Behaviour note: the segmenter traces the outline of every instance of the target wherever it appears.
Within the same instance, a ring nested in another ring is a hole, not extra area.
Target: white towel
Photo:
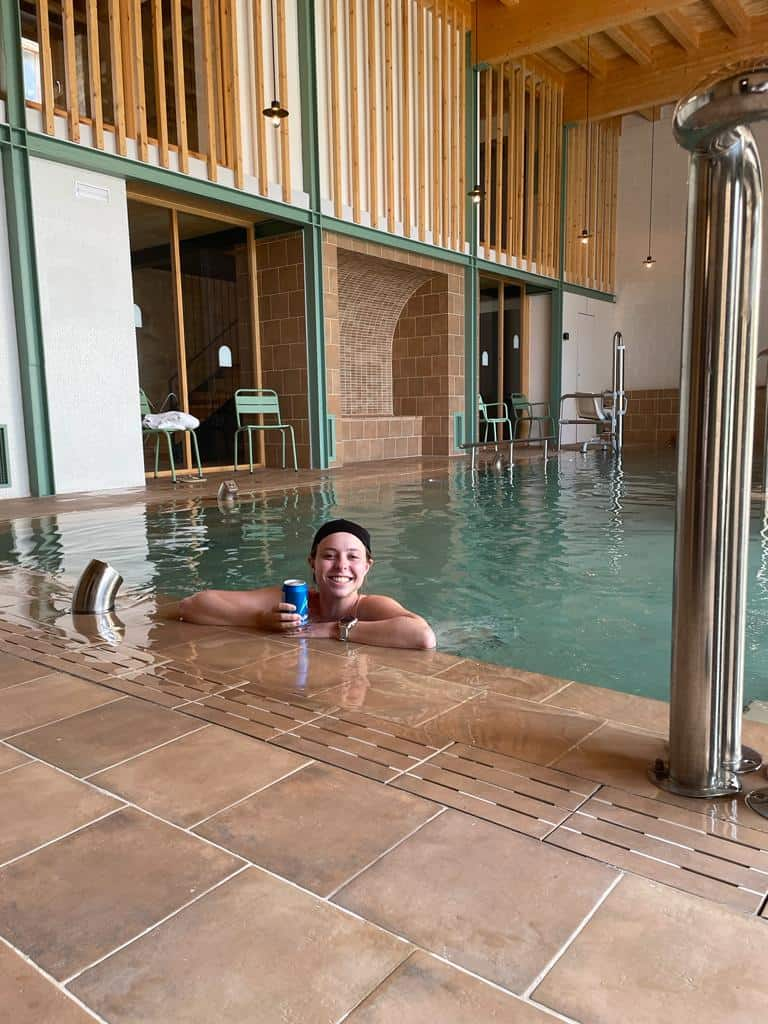
[[[200,421],[195,417],[180,411],[168,411],[162,413],[145,415],[142,422],[144,427],[154,430],[181,431],[195,429],[200,426]]]

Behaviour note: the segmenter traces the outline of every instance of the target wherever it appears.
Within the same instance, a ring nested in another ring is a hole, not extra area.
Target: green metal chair
[[[493,438],[494,442],[499,441],[498,432],[498,428],[501,424],[501,440],[504,440],[504,424],[506,424],[509,430],[509,438],[513,439],[512,426],[506,403],[487,403],[483,400],[482,395],[478,394],[478,408],[481,422],[484,426],[484,434],[483,441],[487,442],[489,429],[493,429]],[[502,411],[502,416],[493,416],[489,414],[489,410],[493,410],[498,409]]]
[[[278,394],[273,390],[267,389],[238,389],[234,396],[237,425],[234,440],[234,471],[238,470],[238,442],[240,434],[247,434],[250,470],[253,474],[253,448],[252,435],[254,431],[267,430],[280,430],[282,443],[282,468],[286,469],[286,447],[285,434],[287,430],[290,434],[293,454],[294,470],[298,471],[295,437],[293,427],[283,422],[280,414]],[[271,423],[244,423],[243,418],[248,416],[274,416],[276,421]]]
[[[548,402],[529,402],[526,395],[519,393],[514,393],[509,396],[514,418],[514,438],[518,439],[518,429],[524,424],[528,424],[528,438],[534,438],[533,430],[535,425],[537,432],[536,437],[543,439],[545,435],[542,424],[548,423],[550,428],[546,433],[546,437],[555,437],[555,418],[551,416]],[[541,407],[546,411],[540,414],[534,414],[534,409]]]
[[[155,436],[155,461],[154,478],[158,477],[160,437],[164,435],[167,441],[172,478],[173,482],[176,483],[176,474],[171,435],[176,432],[190,433],[192,441],[199,479],[203,477],[197,439],[194,429],[190,428],[183,430],[177,426],[152,428],[143,425],[143,417],[153,413],[152,406],[144,390],[140,388],[140,414],[142,421],[142,436],[144,441],[151,436]]]

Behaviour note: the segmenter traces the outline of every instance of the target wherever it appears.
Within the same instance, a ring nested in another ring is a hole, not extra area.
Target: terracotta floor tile
[[[31,762],[6,775],[0,787],[0,863],[4,862],[83,825],[120,806],[120,802],[97,792],[93,788],[39,762]]]
[[[600,898],[616,876],[616,872],[594,861],[547,847],[537,841],[492,824],[449,810],[428,824],[340,891],[334,901],[378,924],[516,993],[521,993],[541,971]]]
[[[317,648],[310,643],[300,642],[293,648],[284,648],[282,654],[259,662],[255,661],[237,670],[237,675],[248,679],[255,690],[278,699],[291,700],[299,698],[319,706],[326,706],[329,702],[318,695],[327,693],[331,688],[353,689],[362,674],[354,658],[339,656]]]
[[[477,689],[436,677],[422,676],[396,667],[368,669],[361,665],[360,670],[343,684],[325,691],[319,699],[331,706],[335,705],[343,709],[355,709],[382,719],[416,727],[427,720],[477,696]],[[355,659],[355,665],[363,659]]]
[[[661,790],[648,779],[647,770],[656,759],[668,757],[668,744],[666,738],[612,725],[606,724],[556,763],[558,769],[664,803],[764,831],[768,831],[768,821],[751,810],[744,802],[743,794],[755,788],[768,787],[768,781],[762,771],[740,776],[742,794],[732,797],[713,800],[687,799]]]
[[[93,1024],[94,1018],[79,1006],[19,955],[0,942],[0,985],[4,1019],[11,1024]]]
[[[0,690],[12,686],[37,678],[48,673],[47,669],[32,662],[10,655],[0,653]]]
[[[362,645],[354,649],[355,656],[364,660],[370,669],[383,666],[395,668],[421,675],[434,675],[457,664],[464,659],[460,656],[433,650],[409,650],[390,648],[378,648],[364,647]]]
[[[0,742],[0,773],[16,768],[17,766],[29,761],[29,758],[15,750]]]
[[[437,717],[423,726],[421,730],[426,742],[439,746],[451,740],[474,745],[539,764],[548,764],[582,739],[602,723],[600,719],[547,707],[543,705],[494,694],[483,695]]]
[[[131,760],[124,764],[93,776],[93,782],[168,820],[187,827],[281,777],[306,762],[304,758],[227,730],[212,725]]]
[[[123,809],[0,870],[0,918],[4,935],[24,953],[59,980],[65,978],[136,935],[238,868],[240,860],[132,808]]]
[[[435,804],[326,765],[313,764],[206,822],[197,831],[223,846],[321,895],[327,895],[389,847],[436,813]]]
[[[370,995],[347,1019],[348,1024],[479,1024],[496,1021],[500,1024],[554,1024],[551,1015],[450,966],[418,949]]]
[[[599,1024],[630,1021],[634,1024],[656,1024],[660,1021],[695,1021],[700,1024],[754,1024],[764,1018],[768,994],[768,975],[765,970],[766,933],[764,924],[721,906],[636,877],[626,875],[532,995],[535,1000],[573,1018]]]
[[[547,700],[548,705],[580,711],[621,724],[661,734],[667,734],[669,726],[669,704],[666,702],[623,693],[613,690],[574,682]]]
[[[234,670],[283,652],[284,648],[276,645],[267,637],[258,633],[233,635],[229,630],[221,635],[204,635],[198,639],[170,646],[162,653],[168,657],[201,665],[221,671]]]
[[[186,644],[195,644],[205,639],[225,636],[229,632],[226,628],[193,624],[170,618],[166,619],[153,616],[142,618],[135,616],[125,620],[125,641],[151,651],[164,654],[171,647]]]
[[[108,689],[62,673],[52,673],[7,690],[0,690],[0,737],[8,737],[120,699],[120,695]]]
[[[190,717],[158,707],[137,699],[127,697],[102,708],[97,708],[65,720],[15,737],[13,743],[23,750],[79,776],[87,775],[198,728],[199,722]],[[105,695],[113,693],[104,688]]]
[[[663,737],[607,723],[556,762],[556,767],[561,770],[649,797],[655,796],[660,791],[647,779],[647,771],[657,758],[667,758],[667,741]]]
[[[412,951],[410,946],[259,870],[251,868],[222,885],[156,929],[77,979],[71,989],[112,1024],[167,1024],[171,1021],[189,1024],[243,1024],[247,1021],[280,1024],[333,1024],[375,988]]]
[[[568,681],[540,674],[470,659],[465,659],[452,667],[439,672],[438,678],[451,680],[505,695],[536,701],[542,700],[564,686]]]

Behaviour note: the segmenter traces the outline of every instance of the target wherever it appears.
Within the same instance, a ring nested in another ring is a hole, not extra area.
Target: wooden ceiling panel
[[[725,31],[708,33],[701,37],[699,48],[681,60],[680,49],[676,51],[671,47],[655,51],[653,65],[639,66],[628,57],[612,62],[610,73],[604,79],[592,81],[590,93],[590,117],[599,119],[676,101],[711,76],[727,69],[763,57],[768,50],[768,15],[751,20],[749,34],[737,38]],[[565,79],[564,121],[569,122],[585,119],[584,78],[583,72],[574,72]]]
[[[709,0],[712,6],[724,24],[734,36],[738,36],[746,34],[749,24],[749,19],[740,0]]]
[[[666,12],[660,12],[656,17],[659,22],[669,35],[670,39],[685,51],[695,50],[698,46],[700,34],[695,24],[687,15],[677,10],[671,10]]]
[[[704,79],[736,61],[753,60],[768,53],[768,0],[637,0],[519,0],[515,7],[504,7],[496,0],[476,0],[479,20],[478,60],[493,63],[501,59],[538,58],[562,74],[565,84],[565,119],[578,120],[584,118],[585,74],[588,67],[593,81],[590,114],[598,119],[636,110],[646,110],[673,102]]]

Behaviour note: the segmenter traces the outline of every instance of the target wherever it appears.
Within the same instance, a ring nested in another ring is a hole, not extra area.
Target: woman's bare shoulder
[[[416,614],[411,612],[395,599],[385,595],[367,594],[361,595],[357,610],[357,617],[363,621],[378,620],[400,616],[412,616]]]

